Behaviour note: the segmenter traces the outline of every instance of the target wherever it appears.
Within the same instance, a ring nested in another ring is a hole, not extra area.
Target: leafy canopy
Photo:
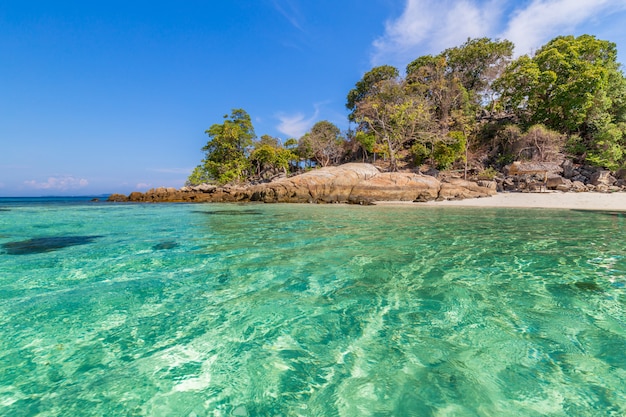
[[[215,182],[222,184],[241,180],[246,177],[249,166],[249,162],[246,156],[246,149],[251,146],[255,135],[250,116],[242,109],[233,109],[230,115],[225,115],[223,124],[214,124],[205,132],[209,137],[209,141],[202,149],[205,153],[205,157],[200,165],[196,167],[188,179],[187,184],[194,185],[205,182]]]

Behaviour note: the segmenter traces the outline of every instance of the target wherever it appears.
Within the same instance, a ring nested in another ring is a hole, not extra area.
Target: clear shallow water
[[[0,416],[20,416],[620,416],[626,413],[626,217],[622,214],[548,210],[519,210],[289,205],[121,205],[76,202],[36,203],[0,199],[0,276]]]

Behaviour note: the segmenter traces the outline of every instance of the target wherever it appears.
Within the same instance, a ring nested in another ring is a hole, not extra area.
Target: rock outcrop
[[[255,201],[271,203],[338,203],[371,204],[377,201],[422,201],[486,197],[496,194],[496,183],[488,181],[473,182],[455,178],[440,181],[434,177],[417,173],[398,172],[394,173],[382,173],[372,164],[350,163],[339,166],[322,168],[289,178],[282,178],[272,182],[242,187],[218,187],[204,184],[192,187],[184,187],[179,190],[171,188],[157,188],[144,193],[133,192],[125,199],[119,194],[112,195],[108,201],[157,202],[234,202]]]
[[[619,170],[613,175],[610,171],[595,167],[574,164],[569,160],[564,160],[562,164],[548,163],[524,163],[516,162],[504,168],[504,176],[495,179],[498,185],[498,191],[508,191],[531,192],[545,190],[553,190],[565,192],[586,192],[590,191],[601,192],[611,192],[626,191],[626,170]]]

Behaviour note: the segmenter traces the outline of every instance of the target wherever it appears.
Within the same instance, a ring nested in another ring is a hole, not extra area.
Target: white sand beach
[[[599,193],[591,192],[573,193],[549,192],[526,193],[504,192],[491,197],[448,201],[433,201],[421,203],[399,202],[377,202],[376,205],[401,205],[410,204],[424,206],[453,206],[458,207],[529,208],[545,208],[591,210],[605,210],[626,211],[626,192],[612,193]]]

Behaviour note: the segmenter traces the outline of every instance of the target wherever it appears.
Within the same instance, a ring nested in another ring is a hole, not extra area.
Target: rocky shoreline
[[[107,201],[118,202],[253,202],[278,203],[329,203],[372,204],[377,201],[412,201],[417,202],[485,197],[496,194],[497,183],[493,181],[468,181],[458,178],[439,179],[433,176],[418,173],[396,172],[381,172],[375,165],[360,163],[351,163],[343,165],[321,168],[292,177],[279,179],[271,182],[246,186],[217,186],[204,184],[192,187],[152,189],[144,193],[134,192],[129,195],[112,194]]]
[[[282,178],[271,182],[241,186],[218,186],[207,184],[177,189],[160,187],[144,192],[134,192],[129,195],[113,194],[107,200],[113,202],[249,202],[282,203],[326,203],[373,204],[378,201],[396,201],[417,202],[459,200],[492,196],[499,192],[535,192],[545,190],[552,190],[564,192],[598,192],[611,193],[626,190],[626,169],[615,173],[597,168],[576,166],[567,160],[561,164],[547,163],[515,163],[505,167],[504,174],[491,179],[469,181],[458,177],[407,172],[382,172],[374,165],[362,163],[353,163],[316,169],[297,176]]]

